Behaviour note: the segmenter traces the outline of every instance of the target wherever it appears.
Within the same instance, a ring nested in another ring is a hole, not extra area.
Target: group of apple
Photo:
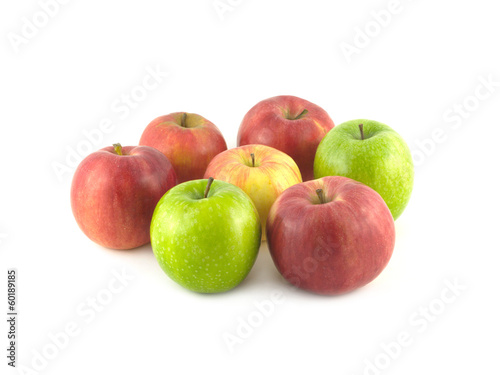
[[[71,186],[72,211],[81,230],[93,241],[108,248],[131,249],[150,242],[159,265],[172,280],[193,291],[204,293],[222,292],[233,288],[243,281],[255,262],[262,240],[267,239],[269,251],[279,272],[294,286],[316,293],[332,295],[352,291],[374,280],[389,262],[395,243],[394,220],[400,216],[409,201],[413,185],[413,164],[409,148],[401,136],[387,125],[367,119],[349,121],[336,126],[327,113],[317,105],[293,96],[279,96],[258,102],[244,117],[238,132],[238,147],[228,150],[222,134],[214,124],[197,114],[179,112],[156,118],[144,130],[138,146],[122,147],[119,143],[88,155],[77,168]]]

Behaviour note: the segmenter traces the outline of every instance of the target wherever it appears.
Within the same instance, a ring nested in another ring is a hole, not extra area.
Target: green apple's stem
[[[186,127],[186,123],[187,113],[183,113],[181,119],[181,125],[182,127]]]
[[[307,114],[308,112],[307,108],[306,110],[305,108],[294,120],[300,119],[301,118]]]
[[[361,140],[364,140],[364,137],[363,124],[359,124],[359,127],[361,136]]]
[[[252,167],[255,167],[255,157],[254,153],[252,153],[250,154],[252,162]]]
[[[317,189],[316,192],[319,198],[321,204],[327,203],[325,199],[324,193],[322,189]]]
[[[211,185],[214,180],[214,178],[213,177],[209,177],[208,180],[206,188],[204,194],[204,198],[207,198]]]
[[[114,150],[118,155],[123,155],[122,151],[122,147],[120,143],[115,143],[117,144],[113,144]]]

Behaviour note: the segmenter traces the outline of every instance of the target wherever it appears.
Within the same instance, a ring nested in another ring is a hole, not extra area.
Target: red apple
[[[197,114],[178,112],[156,118],[147,126],[142,135],[139,144],[156,148],[164,154],[170,161],[174,167],[179,183],[191,180],[203,178],[204,173],[211,160],[219,153],[227,150],[227,146],[222,134],[218,128],[208,120]]]
[[[361,183],[345,177],[333,176],[294,185],[283,192],[271,207],[267,223],[267,237],[269,249],[277,269],[288,281],[298,287],[315,293],[331,295],[349,292],[361,287],[375,279],[389,262],[395,243],[395,233],[394,222],[390,211],[382,198],[376,191]]]
[[[105,247],[116,249],[131,249],[145,244],[150,241],[150,225],[153,213],[157,203],[164,193],[176,184],[176,174],[169,160],[160,152],[154,148],[143,146],[134,147],[130,146],[124,148],[117,144],[112,147],[107,147],[91,154],[84,159],[78,167],[73,178],[71,189],[71,205],[74,216],[81,230],[93,241]]]
[[[261,101],[249,110],[242,122],[239,129],[237,141],[238,146],[250,144],[263,144],[280,150],[292,157],[300,169],[303,181],[314,179],[313,166],[316,150],[320,142],[327,132],[334,127],[334,123],[325,110],[314,104],[303,99],[293,96],[277,96]]]

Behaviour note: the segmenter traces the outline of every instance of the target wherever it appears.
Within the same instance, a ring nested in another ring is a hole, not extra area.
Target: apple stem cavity
[[[122,147],[120,143],[115,143],[117,144],[113,144],[114,150],[115,151],[117,155],[123,155],[122,151]]]
[[[186,125],[187,113],[183,113],[181,119],[181,126],[183,127],[187,127]]]
[[[364,140],[364,137],[363,124],[359,124],[359,128],[361,136],[361,140]]]
[[[250,154],[252,162],[252,167],[255,167],[255,157],[254,153],[252,153]]]
[[[324,193],[322,189],[317,189],[316,192],[319,198],[321,204],[327,203],[325,199]]]
[[[308,112],[307,108],[306,110],[305,108],[299,115],[294,118],[294,120],[300,119],[301,118],[307,114]]]
[[[214,180],[214,178],[213,177],[209,177],[208,180],[206,188],[204,194],[204,198],[207,198],[210,188]]]

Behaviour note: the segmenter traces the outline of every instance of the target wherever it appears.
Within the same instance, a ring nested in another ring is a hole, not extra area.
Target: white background
[[[211,1],[72,1],[59,7],[40,29],[16,48],[11,41],[14,34],[22,37],[24,18],[45,22],[38,1],[3,2],[0,8],[1,41],[0,78],[0,158],[2,178],[0,200],[1,279],[5,284],[7,267],[18,269],[18,365],[31,367],[36,352],[50,351],[50,334],[61,332],[70,321],[78,325],[78,332],[38,373],[54,374],[163,373],[266,374],[270,373],[369,374],[366,363],[378,363],[384,374],[453,374],[489,373],[498,368],[499,335],[498,274],[498,154],[500,86],[476,89],[485,80],[500,81],[500,63],[498,10],[492,0],[460,1],[403,0],[386,25],[377,31],[373,13],[388,9],[389,1],[221,1],[232,9],[219,16]],[[235,147],[237,130],[242,117],[257,101],[280,94],[298,95],[323,107],[337,124],[356,118],[369,118],[389,124],[406,139],[417,161],[414,191],[409,206],[396,223],[397,241],[393,258],[379,278],[362,289],[341,297],[322,297],[290,289],[275,270],[265,244],[249,277],[233,291],[219,295],[197,295],[173,283],[158,266],[149,245],[132,251],[111,251],[93,244],[78,230],[69,205],[69,189],[74,168],[67,165],[68,150],[86,149],[84,131],[96,130],[103,119],[111,119],[114,128],[87,153],[118,141],[125,145],[136,145],[144,128],[154,117],[176,111],[198,112],[221,128],[229,147]],[[231,353],[224,340],[224,333],[236,334],[239,326],[257,311],[256,306],[277,290],[285,297]],[[78,310],[89,298],[103,293],[114,274],[124,270],[135,277],[88,323]],[[114,102],[140,85],[149,67],[170,73],[128,114],[111,109]],[[343,41],[354,46],[356,34],[368,27],[373,37],[348,60],[340,47]],[[382,346],[396,340],[402,332],[409,333],[411,344],[389,359]],[[1,326],[1,373],[17,373],[6,366],[7,324]],[[454,281],[465,287],[452,302],[444,303],[440,294]],[[418,326],[413,319],[431,304],[435,313]],[[466,108],[458,119],[444,119],[465,102]],[[6,285],[1,288],[2,312],[6,309]],[[58,177],[53,167],[63,165],[69,169]]]

